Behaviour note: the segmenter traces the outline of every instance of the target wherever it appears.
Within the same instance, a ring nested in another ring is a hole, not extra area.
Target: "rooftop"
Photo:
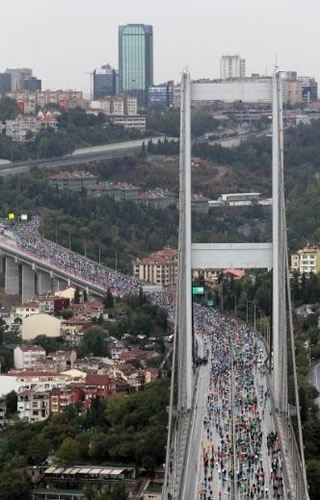
[[[62,171],[64,172],[59,172],[49,177],[50,180],[70,180],[89,179],[96,179],[97,177],[89,172],[83,171],[76,171],[72,172]]]
[[[42,352],[45,354],[46,352],[44,348],[40,346],[36,345],[19,345],[15,348],[18,349],[18,348],[23,352]]]

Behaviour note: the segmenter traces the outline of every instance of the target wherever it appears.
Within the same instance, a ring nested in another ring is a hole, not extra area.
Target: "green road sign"
[[[205,291],[204,293],[204,287],[192,287],[192,294],[195,295],[204,295]]]
[[[214,305],[214,301],[209,299],[207,302],[208,306],[213,306]]]

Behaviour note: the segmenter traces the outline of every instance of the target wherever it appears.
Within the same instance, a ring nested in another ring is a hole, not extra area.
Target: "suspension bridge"
[[[303,444],[295,360],[288,261],[284,183],[283,118],[281,72],[276,68],[273,77],[259,81],[227,81],[223,83],[192,83],[189,71],[183,72],[181,84],[181,105],[178,282],[176,302],[174,343],[167,444],[165,480],[162,499],[167,500],[265,499],[274,498],[309,500]],[[191,224],[191,102],[208,101],[272,103],[272,243],[223,244],[192,243]],[[192,302],[192,270],[230,268],[272,268],[273,279],[272,298],[272,325],[271,334],[267,341],[240,322],[211,311],[200,310]],[[292,369],[293,389],[288,397],[288,360]],[[196,361],[200,356],[207,361],[199,365]]]

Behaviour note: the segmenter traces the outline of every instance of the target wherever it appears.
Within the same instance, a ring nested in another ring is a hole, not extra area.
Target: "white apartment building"
[[[123,95],[125,96],[111,96],[104,99],[98,100],[94,100],[90,102],[90,109],[94,111],[100,111],[104,113],[108,116],[134,116],[138,115],[138,108],[137,97],[132,96]]]
[[[146,117],[141,115],[136,115],[138,116],[114,116],[110,117],[110,121],[114,124],[123,126],[125,129],[132,130],[136,130],[141,132],[145,132],[146,130]]]
[[[136,116],[138,113],[138,109],[137,98],[132,96],[127,96],[125,100],[125,114],[131,116]]]
[[[14,315],[15,318],[19,318],[22,320],[34,314],[39,314],[40,310],[39,309],[39,302],[33,301],[32,302],[28,302],[16,307],[16,309]]]
[[[49,410],[50,406],[49,401],[49,394],[45,392],[46,393],[40,393],[30,390],[26,390],[18,394],[17,409],[20,420],[21,419],[27,420],[29,423],[38,422],[45,419],[49,417]]]
[[[46,355],[46,351],[41,346],[33,345],[29,346],[25,346],[21,345],[22,346],[17,346],[14,350],[14,367],[17,369],[29,370],[33,368],[37,362],[45,361]]]
[[[1,393],[4,394],[14,389],[18,393],[28,390],[39,392],[44,392],[52,390],[54,388],[63,388],[70,381],[68,375],[56,372],[40,371],[34,371],[12,370],[7,374],[0,374]],[[2,392],[2,386],[6,388],[6,392]]]
[[[220,77],[222,80],[238,78],[245,78],[246,74],[246,60],[238,55],[223,55],[220,60]]]
[[[317,274],[320,270],[320,249],[316,247],[308,247],[298,250],[296,253],[291,255],[291,271],[297,271],[302,274],[305,273],[312,273]]]
[[[19,142],[27,142],[38,133],[39,133],[42,127],[41,122],[37,117],[28,117],[20,116],[13,120],[6,120],[6,136],[11,137],[14,141]]]

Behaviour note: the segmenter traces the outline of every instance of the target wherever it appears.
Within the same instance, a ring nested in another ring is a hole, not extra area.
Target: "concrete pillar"
[[[6,257],[5,281],[5,294],[8,295],[19,295],[19,264],[11,257]]]
[[[35,296],[35,273],[32,268],[31,266],[24,264],[22,266],[22,303],[32,300]]]
[[[5,257],[2,255],[0,255],[0,284],[3,284],[5,279]]]
[[[43,271],[38,271],[37,275],[38,294],[41,295],[47,294],[47,293],[52,291],[52,280],[49,273],[47,273]]]
[[[61,291],[67,288],[67,281],[63,280],[64,279],[53,278],[53,292]]]

